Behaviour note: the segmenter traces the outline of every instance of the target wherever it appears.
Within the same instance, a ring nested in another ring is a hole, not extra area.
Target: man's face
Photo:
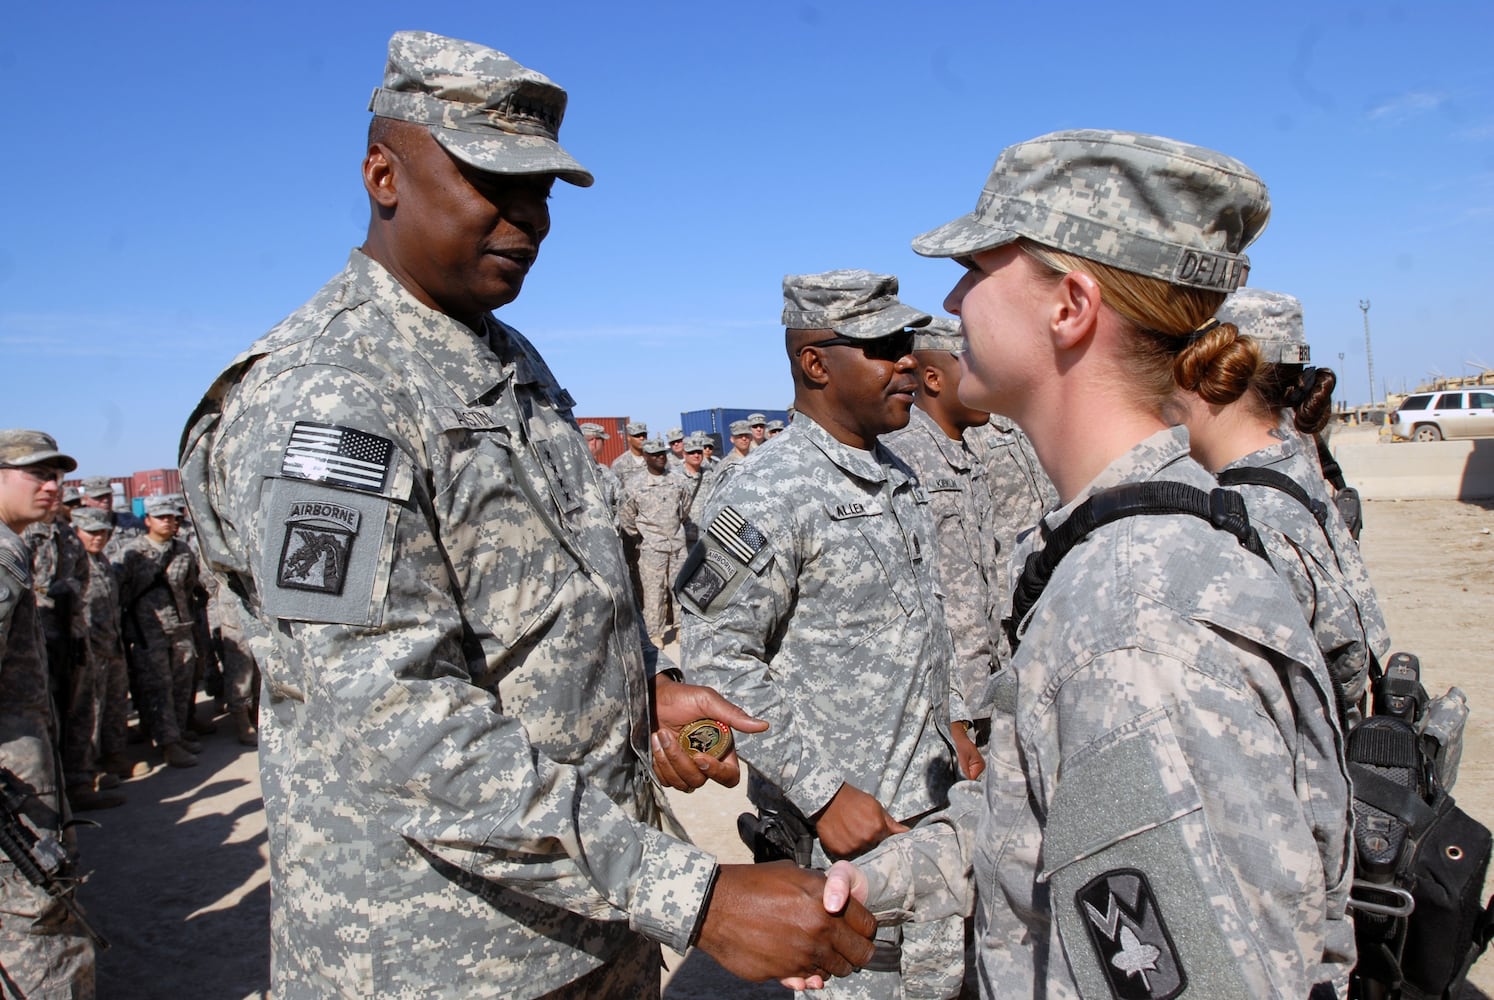
[[[95,531],[86,530],[75,526],[75,530],[85,551],[93,555],[101,555],[109,540],[112,533],[110,529]]]
[[[101,496],[97,497],[85,495],[81,498],[83,506],[99,509],[112,510],[111,496]]]
[[[640,433],[629,436],[629,449],[636,455],[643,455],[642,447],[647,439],[647,433]]]
[[[0,519],[15,530],[50,517],[54,505],[60,502],[62,470],[56,466],[40,464],[22,467],[0,469]]]
[[[908,346],[908,352],[894,358],[897,350],[888,348],[887,344],[896,343],[897,334],[893,337],[856,344],[839,344],[822,348],[825,367],[828,373],[827,400],[839,415],[839,421],[867,442],[880,435],[907,425],[916,387],[916,361],[911,352],[911,338],[902,338]]]
[[[660,452],[656,453],[646,453],[644,456],[648,470],[651,474],[658,475],[663,474],[667,466],[668,458],[668,452]]]
[[[469,324],[515,299],[550,227],[548,200],[554,176],[499,175],[481,172],[452,158],[421,127],[405,131],[409,141],[402,141],[394,175],[398,200],[394,212],[395,243],[399,268],[417,287],[408,290],[440,311]]]
[[[683,459],[685,455],[685,446],[683,440],[670,442],[670,451],[678,458]]]
[[[145,516],[145,526],[150,537],[157,542],[167,541],[176,537],[180,527],[180,519],[176,514],[156,516],[149,515]]]
[[[752,437],[750,433],[743,433],[745,434],[733,435],[731,439],[736,450],[744,453],[750,449],[752,441]]]
[[[766,425],[751,425],[751,433],[754,443],[762,443],[767,438],[767,430]]]
[[[690,450],[685,452],[683,459],[685,467],[692,473],[697,473],[702,465],[704,458],[704,452],[701,450]]]
[[[592,437],[586,438],[587,446],[594,460],[601,462],[601,457],[604,445],[604,441],[600,438]]]

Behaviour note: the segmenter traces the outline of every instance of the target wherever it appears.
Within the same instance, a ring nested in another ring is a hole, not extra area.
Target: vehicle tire
[[[1424,442],[1431,442],[1443,440],[1443,436],[1438,427],[1432,424],[1424,424],[1417,427],[1414,432],[1414,440]]]

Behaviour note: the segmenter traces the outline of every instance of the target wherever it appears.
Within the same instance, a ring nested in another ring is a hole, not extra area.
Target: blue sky
[[[790,398],[778,319],[782,274],[858,266],[900,275],[904,301],[936,311],[958,267],[912,254],[911,237],[970,209],[1000,148],[1057,128],[1096,127],[1158,132],[1238,156],[1268,181],[1275,210],[1252,251],[1251,284],[1300,296],[1316,361],[1340,369],[1343,397],[1368,398],[1362,298],[1370,300],[1376,392],[1494,362],[1488,306],[1494,206],[1494,5],[1483,3],[876,3],[368,3],[9,4],[0,20],[0,70],[12,83],[1,113],[0,180],[7,197],[0,229],[0,426],[44,427],[93,474],[173,465],[182,422],[227,360],[316,291],[363,238],[368,206],[358,178],[370,93],[381,79],[388,35],[416,27],[486,43],[547,74],[571,93],[561,142],[598,177],[591,190],[556,185],[552,232],[519,300],[500,314],[534,339],[586,415],[630,415],[662,430],[684,409],[784,406]]]

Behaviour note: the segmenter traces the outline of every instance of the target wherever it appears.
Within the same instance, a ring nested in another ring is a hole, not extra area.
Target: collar
[[[1188,432],[1185,426],[1179,425],[1155,432],[1115,459],[1065,506],[1044,516],[1044,524],[1050,529],[1055,529],[1066,521],[1077,507],[1097,492],[1125,483],[1149,481],[1156,478],[1163,469],[1190,457]]]
[[[972,466],[973,456],[962,439],[951,439],[932,417],[916,405],[911,408],[910,427],[917,427],[931,436],[945,461],[954,469],[968,472]]]
[[[857,449],[842,443],[805,413],[796,414],[794,423],[785,434],[803,424],[802,434],[834,464],[849,475],[868,482],[899,481],[905,477],[895,473],[889,474],[890,457],[879,441],[872,451]]]

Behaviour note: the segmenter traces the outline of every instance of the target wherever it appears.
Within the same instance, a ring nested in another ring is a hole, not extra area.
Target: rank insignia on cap
[[[358,510],[337,504],[317,501],[292,503],[289,511],[277,575],[278,587],[336,595],[342,593],[347,576],[353,544],[357,536],[361,515]]]
[[[767,542],[766,536],[730,506],[725,506],[712,520],[707,530],[709,535],[734,557],[744,564],[748,564]]]
[[[371,492],[380,492],[384,488],[393,455],[393,443],[388,439],[346,427],[299,421],[294,426],[283,456],[281,471],[283,476]]]
[[[1134,869],[1117,869],[1096,876],[1075,894],[1075,902],[1090,942],[1105,973],[1112,995],[1119,1000],[1168,1000],[1181,994],[1188,982],[1152,890],[1143,873]]]

